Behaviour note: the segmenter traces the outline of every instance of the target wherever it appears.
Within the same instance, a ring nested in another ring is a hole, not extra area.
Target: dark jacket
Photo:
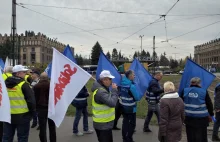
[[[48,110],[49,93],[50,88],[50,84],[49,80],[40,80],[33,88],[33,89],[35,93],[36,102],[37,106],[37,110],[42,109]]]
[[[73,100],[71,104],[75,107],[78,108],[85,108],[87,105],[87,99],[83,100],[79,100],[82,99],[87,98],[89,95],[87,88],[84,86],[80,91],[74,100]]]
[[[170,94],[166,94],[161,98],[160,103],[160,115],[159,130],[158,137],[159,135],[159,140],[161,140],[161,136],[165,136],[165,141],[168,142],[178,142],[181,140],[182,126],[184,119],[185,114],[184,111],[184,104],[182,100],[179,96],[178,93],[168,93]]]
[[[155,78],[154,78],[150,81],[149,85],[148,90],[149,93],[153,93],[154,95],[154,97],[160,96],[164,91],[164,89],[160,87],[160,85],[157,79]],[[158,104],[159,100],[159,98],[157,101]],[[147,99],[148,101],[150,100],[148,99]]]
[[[220,110],[220,84],[218,84],[215,89],[215,93],[214,104],[214,109],[216,110]]]
[[[11,124],[20,124],[24,122],[26,119],[27,121],[31,119],[32,114],[36,111],[36,104],[33,90],[30,88],[29,84],[25,82],[22,86],[21,88],[29,110],[29,112],[21,114],[12,114],[11,117]],[[8,77],[5,81],[5,83],[7,88],[12,88],[19,84],[21,82],[25,80],[19,77],[11,76],[13,77]]]
[[[192,127],[207,127],[209,124],[209,117],[202,117],[198,118],[186,116],[185,119],[185,124]],[[213,104],[208,93],[208,91],[207,91],[205,100],[207,109],[211,117],[212,116],[214,115],[213,110]],[[184,102],[184,89],[181,95],[181,97],[183,100]],[[196,87],[201,88],[200,86],[194,85],[189,86],[192,87]]]
[[[96,89],[100,89],[97,91],[97,93],[94,98],[95,102],[99,104],[104,104],[110,107],[115,108],[116,105],[118,100],[118,91],[116,89],[112,89],[111,92],[111,94],[109,88],[106,87],[99,81],[95,82],[94,83],[91,90],[92,90],[93,93]],[[113,121],[106,123],[99,123],[93,122],[94,128],[100,130],[107,130],[112,129],[114,124],[114,119]],[[101,89],[98,88],[103,88],[106,90]]]

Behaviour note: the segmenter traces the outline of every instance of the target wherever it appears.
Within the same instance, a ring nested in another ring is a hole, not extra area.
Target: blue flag
[[[69,45],[67,45],[64,50],[63,52],[63,56],[64,55],[68,58],[75,63],[76,63],[76,61],[72,53],[71,49]],[[45,71],[48,75],[48,77],[51,77],[52,66],[52,62],[50,62],[46,69],[45,70]]]
[[[101,50],[99,58],[98,65],[96,73],[96,78],[98,81],[100,73],[104,70],[106,70],[110,71],[110,73],[114,76],[116,77],[113,79],[113,83],[117,83],[115,84],[120,85],[121,79],[121,75],[116,68],[112,62],[110,61],[109,60],[104,54]]]
[[[5,64],[4,63],[1,57],[0,60],[0,68],[3,72]]]
[[[205,69],[191,60],[189,59],[187,59],[187,62],[185,66],[184,73],[183,73],[179,88],[179,95],[181,94],[184,88],[190,87],[190,80],[194,77],[199,77],[201,80],[201,87],[205,89],[209,89],[208,88],[211,84],[214,79],[215,79],[215,75],[213,75],[213,74],[209,72]]]
[[[152,76],[151,75],[143,66],[137,59],[134,59],[134,60],[131,65],[129,69],[129,70],[133,70],[135,74],[135,81],[134,79],[135,85],[136,87],[139,92],[139,94],[142,96],[139,96],[139,100],[143,97],[146,91],[149,86],[150,81],[152,80]]]

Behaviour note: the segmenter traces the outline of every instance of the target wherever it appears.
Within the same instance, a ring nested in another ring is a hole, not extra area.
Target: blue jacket
[[[78,108],[83,108],[87,106],[87,98],[89,95],[89,94],[86,87],[84,86],[80,91],[74,100],[73,100],[71,104],[75,107]]]
[[[201,88],[195,87],[191,87],[189,88],[185,88],[184,91],[184,96],[185,112],[186,116],[193,117],[204,117],[209,116],[209,114],[207,108],[205,99],[206,97],[206,90]]]
[[[159,83],[157,79],[154,78],[150,81],[149,86],[147,90],[146,97],[146,98],[149,104],[150,103],[159,103],[160,97],[160,96],[164,91],[164,89],[160,87]]]
[[[122,79],[120,87],[120,92],[119,97],[120,95],[119,102],[121,106],[122,110],[123,113],[136,113],[136,101],[138,101],[138,96],[140,95],[135,86],[134,83],[125,76]]]

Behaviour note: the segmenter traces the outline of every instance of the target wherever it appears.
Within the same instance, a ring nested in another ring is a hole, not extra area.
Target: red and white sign
[[[2,76],[2,74],[0,71],[0,121],[2,122],[6,122],[11,123],[11,118],[10,107],[10,103],[9,99],[8,94],[5,83]]]
[[[79,92],[88,81],[91,77],[91,75],[89,74],[76,64],[70,60],[58,51],[57,50],[53,48],[52,73],[51,71],[50,93],[49,100],[48,114],[48,118],[52,119],[55,123],[57,127],[59,127],[63,120],[65,116],[67,110],[70,104]]]

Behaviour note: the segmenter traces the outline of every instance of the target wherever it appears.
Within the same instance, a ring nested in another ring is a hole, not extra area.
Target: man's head
[[[129,80],[133,81],[135,79],[135,75],[134,71],[130,70],[129,69],[126,73],[125,71],[125,75]]]
[[[109,87],[112,85],[112,79],[115,78],[115,77],[111,75],[111,74],[108,70],[104,70],[100,73],[99,78],[100,76],[100,81],[102,82],[104,86]]]
[[[200,83],[201,83],[201,79],[198,77],[193,77],[190,81],[191,86],[192,85],[201,86]]]
[[[155,72],[154,77],[155,78],[159,81],[162,79],[163,75],[163,73],[159,71],[157,72]]]
[[[48,80],[48,78],[47,73],[43,72],[42,74],[41,72],[40,79],[41,80]]]
[[[40,71],[39,73],[38,69],[33,69],[31,73],[31,76],[33,80],[35,80],[39,78],[40,76]]]
[[[12,73],[13,66],[8,66],[5,68],[5,72],[8,73]]]
[[[15,65],[12,69],[12,71],[13,75],[18,77],[23,78],[25,77],[26,73],[26,72],[29,70],[24,67],[25,66],[19,65]]]

